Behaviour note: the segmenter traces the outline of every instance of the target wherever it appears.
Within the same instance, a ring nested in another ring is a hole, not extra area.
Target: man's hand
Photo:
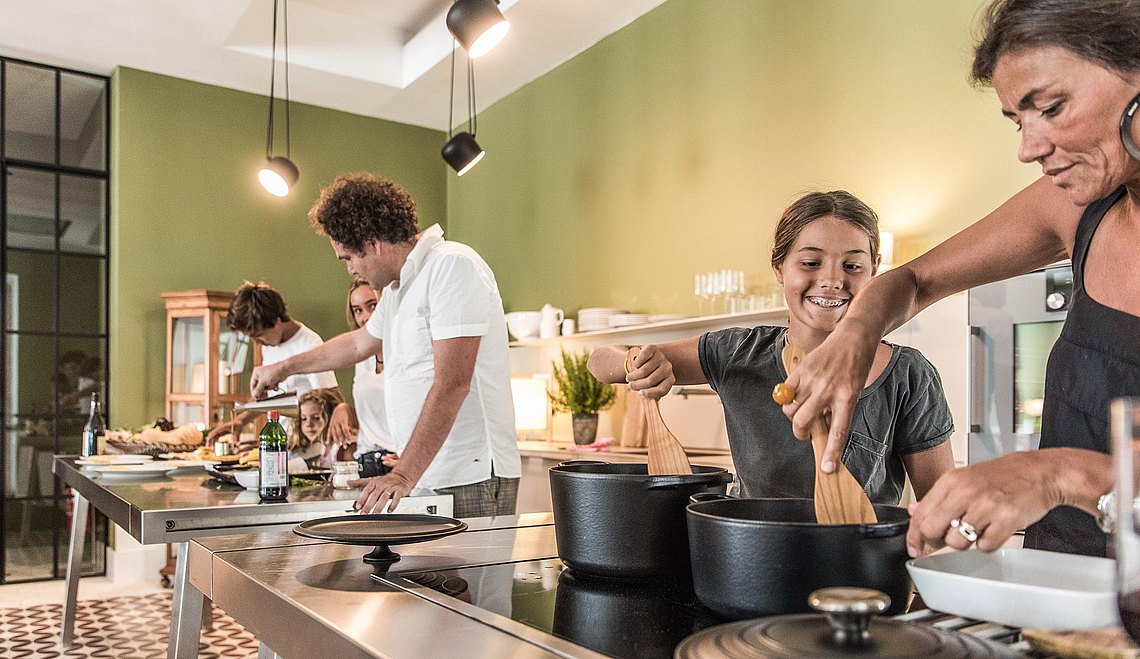
[[[393,512],[401,499],[409,494],[413,486],[402,476],[392,471],[388,475],[347,481],[348,486],[353,488],[363,486],[363,490],[354,504],[354,508],[361,513],[366,514],[384,511],[384,503],[388,503],[387,512]]]
[[[211,446],[218,438],[226,434],[232,433],[234,424],[231,422],[225,422],[213,427],[207,435],[205,442],[206,444]]]
[[[255,400],[265,399],[267,391],[274,388],[289,376],[285,368],[285,362],[278,362],[274,364],[258,366],[252,372],[250,383],[250,387],[252,395]]]
[[[340,403],[334,409],[330,417],[327,440],[340,445],[346,445],[357,441],[359,430],[359,422],[354,408],[346,403]]]

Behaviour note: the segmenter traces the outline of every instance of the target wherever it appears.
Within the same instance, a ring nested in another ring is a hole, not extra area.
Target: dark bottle
[[[288,496],[289,486],[287,442],[287,434],[279,422],[279,412],[271,409],[268,413],[268,420],[259,435],[259,443],[260,480],[259,495],[262,500],[275,501],[285,500]]]
[[[81,454],[85,457],[99,454],[106,436],[106,424],[103,418],[99,393],[91,393],[91,401],[90,414],[82,432]]]

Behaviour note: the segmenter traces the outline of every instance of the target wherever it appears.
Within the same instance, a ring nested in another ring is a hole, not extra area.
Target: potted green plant
[[[574,439],[576,444],[591,444],[596,436],[599,411],[609,408],[614,403],[616,396],[614,387],[597,380],[589,371],[587,367],[589,356],[588,349],[579,354],[568,353],[563,349],[561,353],[561,366],[556,362],[552,362],[554,379],[556,386],[555,392],[547,392],[555,410],[559,412],[568,412],[572,414]]]

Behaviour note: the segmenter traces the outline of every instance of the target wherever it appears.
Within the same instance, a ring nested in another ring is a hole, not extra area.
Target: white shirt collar
[[[435,246],[443,241],[443,230],[437,223],[422,232],[417,240],[416,244],[410,252],[401,270],[399,282],[401,286],[406,282],[410,282],[421,269],[424,262]]]

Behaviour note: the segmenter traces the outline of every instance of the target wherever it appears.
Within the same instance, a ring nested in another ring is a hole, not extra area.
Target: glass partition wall
[[[88,416],[91,392],[102,395],[105,414],[112,403],[104,395],[108,379],[109,115],[109,78],[0,57],[0,221],[0,253],[6,277],[1,309],[5,324],[0,353],[3,393],[0,397],[0,416],[4,421],[4,435],[0,447],[0,584],[64,577],[72,500],[51,474],[52,454],[78,454],[81,430]],[[89,525],[83,574],[103,573],[107,531],[106,519],[96,514]]]

